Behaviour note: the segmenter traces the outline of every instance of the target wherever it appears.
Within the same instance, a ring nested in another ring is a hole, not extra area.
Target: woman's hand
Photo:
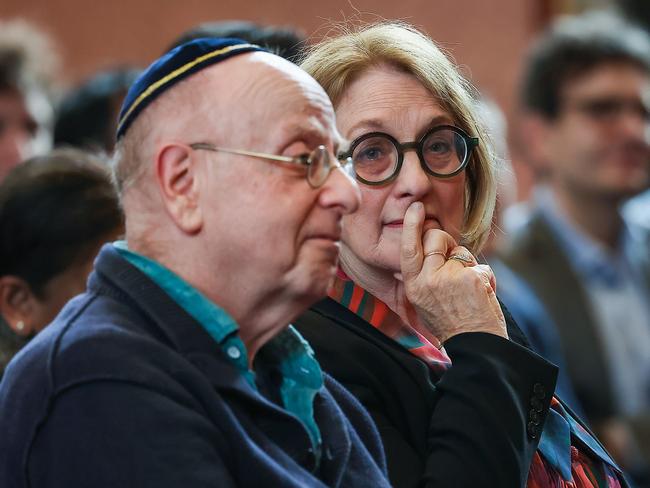
[[[458,245],[450,235],[439,229],[428,230],[422,238],[422,229],[425,213],[421,202],[414,202],[408,209],[403,221],[401,256],[401,272],[407,298],[415,310],[429,334],[434,334],[443,344],[447,339],[464,332],[487,332],[507,338],[507,331],[504,317],[495,293],[496,284],[492,271],[488,265],[479,265],[468,250]]]

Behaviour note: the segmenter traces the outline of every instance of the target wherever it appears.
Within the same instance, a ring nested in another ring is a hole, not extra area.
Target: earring
[[[19,331],[23,331],[25,328],[25,324],[23,320],[19,320],[16,324],[16,329]]]

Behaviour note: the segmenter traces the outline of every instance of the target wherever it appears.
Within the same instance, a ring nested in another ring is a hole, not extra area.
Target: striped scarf
[[[339,267],[336,280],[329,291],[329,296],[369,323],[374,327],[407,349],[410,353],[424,361],[439,378],[451,365],[451,361],[443,349],[438,349],[421,334],[407,324],[384,303],[370,294],[350,280]]]

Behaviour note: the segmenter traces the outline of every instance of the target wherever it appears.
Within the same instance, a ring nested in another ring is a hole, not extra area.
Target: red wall
[[[326,34],[332,23],[352,19],[370,21],[374,19],[403,19],[424,30],[447,50],[462,67],[465,74],[485,93],[493,97],[511,119],[514,108],[514,97],[522,56],[531,37],[550,14],[554,0],[332,0],[328,2],[289,0],[264,1],[260,0],[118,0],[108,1],[86,0],[0,0],[0,19],[23,17],[35,23],[49,33],[58,44],[63,63],[63,77],[66,82],[76,82],[97,70],[119,64],[145,65],[158,56],[179,33],[201,22],[238,19],[274,24],[286,24],[296,26],[315,39]],[[526,197],[531,177],[523,166],[515,162],[515,169],[520,178],[520,197]]]
[[[64,61],[64,75],[69,82],[88,76],[98,69],[120,63],[144,64],[154,59],[169,42],[182,31],[200,22],[211,20],[247,19],[265,23],[296,25],[310,35],[326,33],[331,21],[339,21],[360,15],[365,21],[375,18],[404,19],[425,30],[451,53],[477,85],[490,94],[510,113],[512,106],[512,96],[523,50],[536,26],[536,14],[533,8],[540,2],[532,0],[379,0],[334,0],[326,3],[292,0],[261,1],[223,0],[131,0],[98,1],[88,0],[0,0],[0,18],[25,17],[49,32],[58,44]]]

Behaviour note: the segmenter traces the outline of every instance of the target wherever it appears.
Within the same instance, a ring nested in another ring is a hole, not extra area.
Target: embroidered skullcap
[[[118,140],[122,137],[139,114],[155,99],[176,83],[201,70],[239,54],[255,51],[266,51],[260,47],[235,38],[201,38],[183,44],[171,50],[155,61],[139,76],[130,88],[125,98],[120,112],[116,136]]]

